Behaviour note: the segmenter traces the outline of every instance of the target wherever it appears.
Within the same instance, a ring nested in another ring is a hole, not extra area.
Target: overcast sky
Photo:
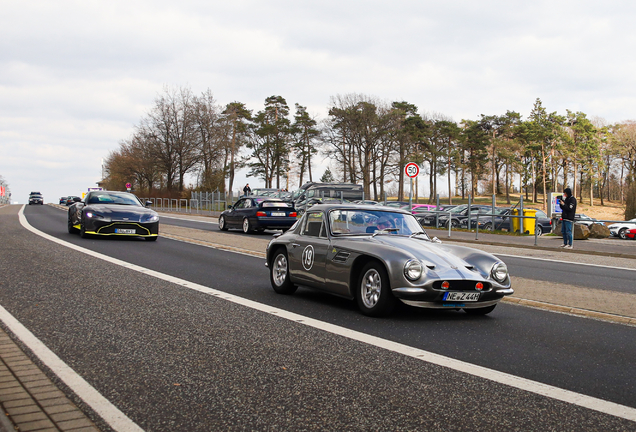
[[[295,102],[308,107],[309,112],[324,119],[331,95],[361,93],[387,101],[402,100],[415,104],[423,112],[443,114],[457,121],[514,110],[527,117],[536,98],[541,98],[546,109],[563,114],[568,109],[604,118],[608,123],[636,118],[636,2],[630,1],[458,1],[239,1],[59,1],[0,0],[0,174],[9,185],[15,202],[26,203],[30,191],[42,191],[47,202],[94,187],[101,176],[101,162],[131,131],[165,87],[189,86],[196,94],[210,88],[220,104],[239,100],[255,111],[262,109],[265,97],[281,94],[292,108]],[[252,187],[262,185],[262,181],[250,179]]]

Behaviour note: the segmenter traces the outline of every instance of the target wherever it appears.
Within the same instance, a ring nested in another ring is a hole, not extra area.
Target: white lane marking
[[[185,218],[184,217],[168,216],[164,214],[160,214],[160,218],[164,218],[182,220],[187,221],[204,223],[211,224],[218,224],[218,222],[202,220]]]
[[[636,408],[630,407],[556,387],[480,366],[395,342],[325,322],[270,306],[168,275],[95,252],[63,241],[33,228],[20,211],[20,222],[28,230],[42,237],[61,245],[69,248],[140,273],[230,301],[234,303],[334,334],[434,364],[547,397],[596,411],[632,421],[636,421]]]
[[[127,432],[144,432],[141,428],[103,396],[89,383],[73,370],[4,308],[0,305],[0,318],[11,331],[27,346],[31,349],[33,353],[79,397],[107,423],[116,431]],[[23,213],[24,209],[24,204],[19,213],[20,222],[26,228],[38,235],[43,236],[48,239],[55,239],[39,231],[29,225]],[[60,240],[57,244],[64,244]]]
[[[506,254],[491,252],[492,254],[497,256],[517,258],[523,259],[543,261],[547,261],[553,263],[571,264],[576,265],[591,267],[596,267],[621,270],[636,271],[636,268],[623,267],[602,265],[598,264],[584,263],[568,261],[558,260],[553,259],[536,257],[522,256],[510,254]]]

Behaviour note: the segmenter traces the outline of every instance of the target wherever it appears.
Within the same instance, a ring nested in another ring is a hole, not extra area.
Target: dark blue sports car
[[[87,193],[83,201],[78,199],[69,207],[68,216],[68,233],[80,232],[82,239],[93,235],[106,236],[126,236],[141,237],[153,242],[158,238],[159,222],[159,216],[155,211],[147,207],[151,202],[142,203],[135,195],[126,192],[106,191],[92,191]]]
[[[297,220],[297,214],[291,203],[285,202],[278,198],[259,196],[251,196],[240,199],[235,205],[231,206],[219,216],[219,229],[225,231],[231,228],[240,228],[246,233],[268,229],[281,229],[285,231],[291,227]]]

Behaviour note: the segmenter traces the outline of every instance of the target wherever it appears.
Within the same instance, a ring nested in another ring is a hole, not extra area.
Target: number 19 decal
[[[312,245],[308,245],[303,251],[302,258],[302,263],[305,270],[309,271],[313,267],[314,257],[314,249]]]

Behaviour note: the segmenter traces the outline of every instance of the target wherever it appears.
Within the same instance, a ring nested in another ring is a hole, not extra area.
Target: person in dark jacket
[[[247,196],[251,194],[251,189],[249,185],[249,183],[248,182],[244,188],[243,187],[244,196]]]
[[[562,231],[564,244],[561,247],[569,249],[573,249],[573,226],[575,218],[577,203],[576,198],[572,196],[572,192],[570,188],[565,188],[562,198],[559,203],[562,211]]]

